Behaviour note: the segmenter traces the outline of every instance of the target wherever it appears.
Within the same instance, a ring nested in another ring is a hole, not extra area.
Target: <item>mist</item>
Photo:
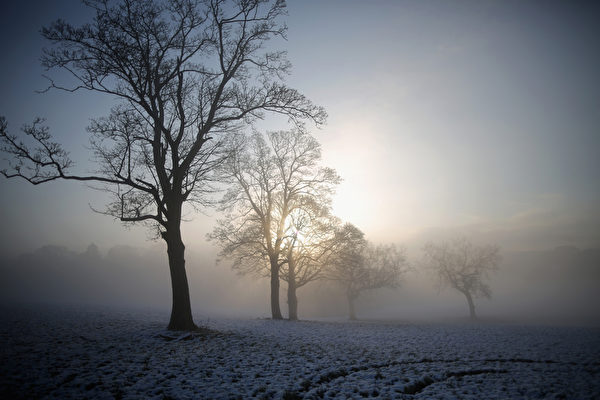
[[[15,256],[2,256],[0,271],[0,301],[5,304],[13,303],[106,306],[114,308],[168,311],[171,295],[166,253],[161,243],[146,247],[116,246],[103,250],[92,244],[83,252],[74,251],[66,247],[49,245]],[[580,249],[573,246],[563,246],[543,251],[519,251],[505,252],[498,272],[490,277],[493,298],[475,300],[480,321],[563,325],[600,325],[600,248]],[[268,278],[236,274],[226,261],[216,263],[216,249],[207,246],[201,251],[189,251],[187,262],[193,310],[200,320],[217,317],[238,318],[269,318],[269,291]],[[362,320],[391,320],[409,322],[458,322],[467,320],[467,305],[463,295],[449,288],[438,290],[433,274],[419,260],[417,250],[410,259],[411,269],[405,276],[399,288],[368,291],[361,295],[356,303],[358,318]],[[319,280],[298,290],[300,319],[345,320],[348,312],[344,292],[333,281]],[[280,301],[286,315],[285,286]]]
[[[0,88],[0,339],[0,398],[270,398],[274,399],[359,398],[600,398],[600,134],[600,44],[599,3],[580,1],[379,0],[375,1],[188,0],[33,0],[0,5]]]

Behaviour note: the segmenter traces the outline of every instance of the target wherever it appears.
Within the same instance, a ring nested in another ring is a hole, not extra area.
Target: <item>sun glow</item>
[[[285,221],[285,226],[286,236],[289,242],[294,242],[294,246],[302,245],[306,245],[309,239],[303,230],[296,221],[293,215],[288,215]]]

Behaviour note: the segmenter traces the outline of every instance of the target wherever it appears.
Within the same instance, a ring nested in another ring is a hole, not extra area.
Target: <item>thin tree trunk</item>
[[[349,293],[348,292],[347,296],[349,308],[349,319],[352,320],[357,320],[354,301],[356,297]]]
[[[193,330],[197,329],[192,316],[188,283],[185,266],[185,247],[181,238],[181,233],[179,227],[180,224],[174,224],[174,227],[163,233],[163,237],[167,244],[167,248],[172,288],[172,310],[170,320],[168,327],[169,330]]]
[[[470,293],[468,292],[464,292],[466,298],[468,302],[470,315],[470,319],[472,320],[476,320],[477,318],[475,312],[475,307],[473,299]]]
[[[289,268],[288,271],[288,312],[289,320],[298,320],[298,314],[297,309],[298,305],[296,293],[295,269],[295,263],[290,260],[288,263]]]
[[[278,260],[271,259],[271,303],[272,319],[283,319],[281,312],[279,298],[279,291],[280,285],[279,272],[280,268],[278,264]]]

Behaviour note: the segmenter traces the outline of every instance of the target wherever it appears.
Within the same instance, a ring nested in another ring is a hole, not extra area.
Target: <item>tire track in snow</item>
[[[544,360],[535,360],[523,358],[489,359],[474,359],[470,360],[454,359],[436,359],[424,358],[419,360],[414,360],[394,361],[383,363],[373,363],[345,368],[341,368],[319,375],[318,378],[311,380],[305,379],[300,385],[302,389],[298,394],[307,393],[313,388],[322,385],[326,385],[339,378],[344,378],[355,373],[373,369],[388,368],[401,365],[416,365],[432,363],[447,364],[460,362],[479,363],[531,364],[535,363],[542,364],[550,364],[589,365],[589,363],[562,362],[548,359]],[[455,371],[448,371],[441,374],[441,378],[435,379],[429,375],[404,386],[403,394],[412,395],[420,393],[427,387],[436,383],[442,382],[453,377],[458,377],[487,374],[496,374],[509,373],[509,369],[482,368],[484,369],[466,369]],[[590,363],[594,366],[600,365],[600,362]]]

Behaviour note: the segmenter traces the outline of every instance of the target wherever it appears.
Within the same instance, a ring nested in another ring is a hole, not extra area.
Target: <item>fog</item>
[[[0,266],[0,302],[5,303],[88,305],[135,309],[169,310],[171,302],[170,281],[165,249],[159,242],[147,247],[117,246],[103,250],[92,244],[82,253],[64,247],[48,245],[15,257],[3,256]],[[600,249],[579,249],[570,245],[542,251],[516,251],[503,253],[503,260],[498,273],[491,277],[492,299],[476,299],[477,311],[481,321],[581,325],[600,325]],[[241,276],[232,271],[226,262],[216,263],[216,250],[207,246],[204,251],[192,250],[186,259],[192,299],[192,308],[199,321],[217,317],[270,318],[268,278]],[[358,318],[365,320],[379,319],[412,322],[447,322],[466,321],[468,314],[467,304],[463,295],[449,288],[439,292],[434,277],[419,260],[418,251],[413,251],[409,259],[412,268],[398,289],[382,289],[363,293],[356,303]],[[347,319],[347,304],[343,291],[332,282],[316,281],[298,290],[300,319]],[[281,284],[281,308],[286,312],[285,284]]]
[[[438,294],[433,279],[419,264],[423,242],[453,234],[457,226],[480,242],[501,245],[504,260],[499,271],[491,280],[493,299],[476,301],[481,318],[579,323],[598,323],[599,249],[600,199],[598,148],[598,67],[600,63],[596,4],[575,2],[432,2],[336,2],[306,1],[289,3],[289,41],[273,44],[287,51],[294,68],[288,82],[330,113],[326,128],[313,132],[323,146],[323,164],[335,168],[343,179],[332,201],[334,214],[364,230],[369,241],[405,243],[413,269],[397,291],[384,289],[361,295],[356,305],[359,318],[436,319],[465,317],[467,310],[464,298],[449,289]],[[109,195],[69,182],[33,186],[21,181],[1,179],[0,207],[4,224],[0,231],[1,301],[82,303],[169,309],[171,303],[170,282],[164,245],[146,241],[149,232],[140,226],[125,231],[120,223],[90,211],[89,206],[102,210]],[[46,44],[38,30],[58,17],[77,24],[88,21],[93,13],[78,2],[67,0],[51,3],[39,1],[5,4],[0,39],[5,56],[0,81],[7,94],[0,99],[0,110],[13,134],[36,116],[44,117],[53,134],[75,160],[79,171],[92,171],[86,131],[90,118],[101,116],[116,104],[113,98],[91,93],[35,92],[48,86],[38,57]],[[213,214],[209,219],[193,211],[185,214],[184,238],[193,309],[197,315],[268,316],[269,279],[235,275],[226,263],[215,265],[216,251],[202,240],[214,225],[215,211],[201,210]],[[325,282],[315,282],[298,290],[300,318],[344,317],[347,309],[341,289]],[[286,125],[270,117],[261,122],[268,129],[286,129]],[[90,241],[99,244],[99,253],[84,251]],[[285,310],[285,287],[282,283],[281,304]],[[581,250],[555,247],[574,245]]]
[[[360,227],[370,241],[405,245],[412,267],[399,290],[383,289],[362,294],[356,305],[359,318],[387,318],[403,320],[463,319],[469,310],[461,294],[450,289],[437,292],[432,275],[419,263],[424,242],[452,236],[458,229],[480,243],[499,244],[504,258],[497,274],[491,277],[492,299],[475,301],[481,319],[598,324],[600,222],[598,145],[598,68],[600,61],[596,4],[580,2],[443,2],[435,0],[423,2],[332,2],[311,1],[289,2],[289,41],[281,43],[294,67],[288,82],[330,113],[326,128],[313,132],[323,146],[323,164],[336,169],[343,179],[332,200],[333,214]],[[125,230],[119,222],[90,211],[89,206],[102,210],[109,195],[69,182],[33,186],[21,181],[1,179],[0,209],[4,223],[0,233],[0,299],[4,302],[99,304],[118,306],[169,309],[171,302],[171,287],[165,247],[160,243],[147,241],[148,231],[141,226]],[[0,38],[5,56],[0,81],[7,94],[0,99],[0,110],[13,134],[36,116],[44,117],[53,134],[75,160],[79,171],[95,170],[87,147],[89,118],[105,115],[115,99],[81,91],[74,95],[57,91],[34,93],[47,85],[39,58],[45,43],[38,29],[59,17],[76,24],[90,20],[90,10],[74,1],[66,1],[6,4]],[[269,317],[269,279],[236,275],[226,262],[216,265],[217,249],[204,242],[205,235],[214,227],[216,212],[207,217],[191,210],[185,214],[184,237],[193,311],[199,316]],[[342,291],[330,282],[316,281],[298,290],[300,318],[345,318],[347,306]],[[285,130],[286,126],[269,116],[260,127]],[[286,309],[285,284],[281,283],[281,306]],[[91,241],[99,244],[98,252],[84,250]]]
[[[173,0],[31,0],[0,5],[0,89],[0,398],[558,398],[600,398],[600,133],[600,2],[545,0],[328,0],[187,1]],[[236,270],[262,272],[264,276],[239,275]]]

